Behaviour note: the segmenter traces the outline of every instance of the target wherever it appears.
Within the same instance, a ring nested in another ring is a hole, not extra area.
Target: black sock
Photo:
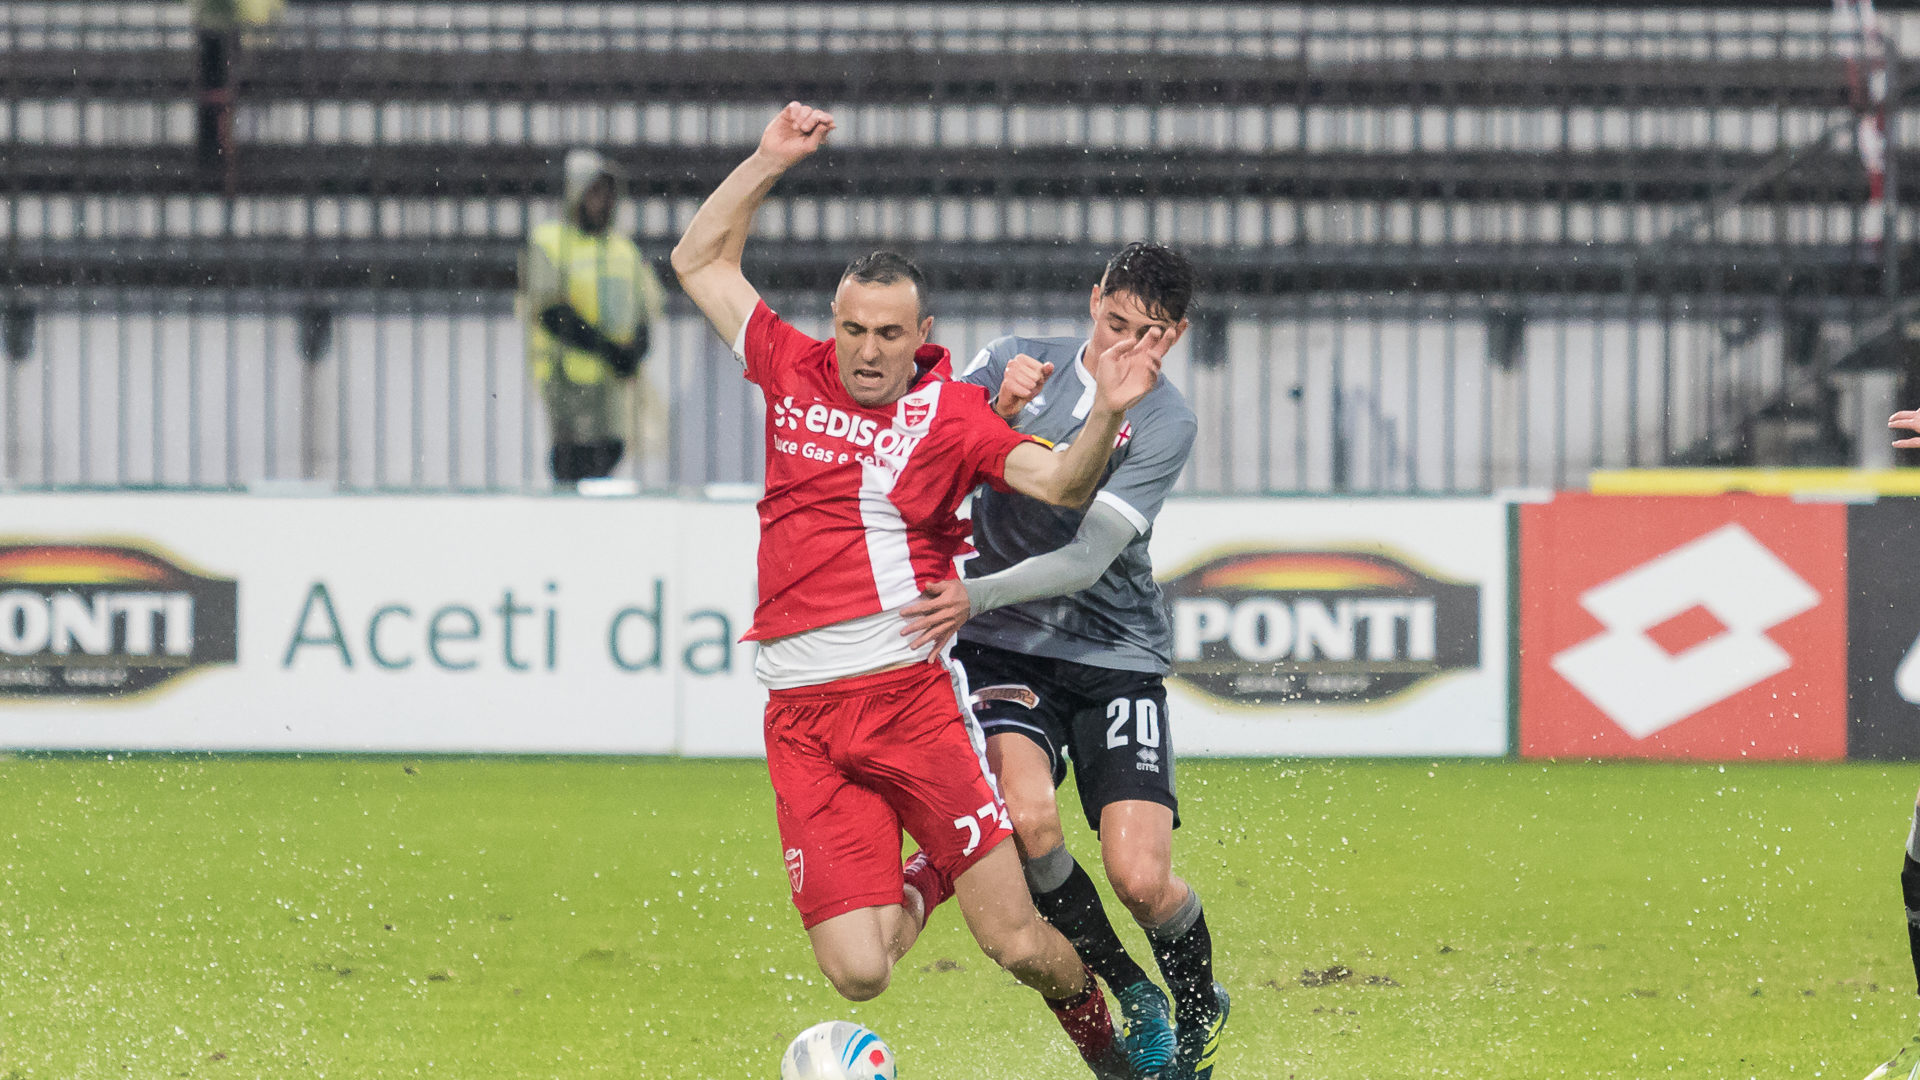
[[[1916,925],[1916,919],[1920,919],[1920,864],[1909,853],[1903,856],[1903,868],[1900,876],[1909,937],[1910,951],[1915,968],[1917,989],[1920,989],[1920,925]]]
[[[1118,989],[1147,979],[1144,971],[1127,953],[1108,918],[1092,880],[1074,861],[1066,879],[1052,890],[1034,893],[1033,899],[1040,914],[1067,938],[1078,954],[1109,987]]]
[[[1182,1026],[1207,1024],[1212,1019],[1218,1008],[1213,989],[1214,982],[1211,937],[1197,893],[1190,891],[1189,899],[1167,924],[1148,930],[1148,938],[1160,969],[1173,996],[1176,1020]]]

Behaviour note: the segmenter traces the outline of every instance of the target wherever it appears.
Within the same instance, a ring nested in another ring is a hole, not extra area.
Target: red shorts
[[[1005,804],[987,767],[977,726],[961,713],[949,672],[935,662],[801,688],[771,691],[765,715],[765,740],[780,834],[794,903],[807,927],[854,909],[902,903],[902,829],[918,843],[938,870],[954,879],[1012,834]]]

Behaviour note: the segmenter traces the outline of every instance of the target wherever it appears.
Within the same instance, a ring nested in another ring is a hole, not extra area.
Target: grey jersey
[[[1195,417],[1180,391],[1164,378],[1129,412],[1096,500],[1110,505],[1133,524],[1138,534],[1091,587],[1070,595],[1033,600],[982,613],[964,624],[961,639],[1028,655],[1049,657],[1105,668],[1166,674],[1170,667],[1171,633],[1163,598],[1153,574],[1148,548],[1153,522],[1185,466],[1198,428]],[[995,340],[974,359],[961,378],[996,393],[1010,359],[1022,352],[1054,368],[1040,395],[1012,421],[1017,430],[1062,445],[1076,437],[1092,407],[1095,382],[1082,361],[1085,342],[1072,338],[1009,337]],[[979,577],[1067,545],[1080,527],[1083,512],[1053,506],[1023,495],[982,487],[976,491],[972,506],[974,544],[980,553],[965,565],[966,577]]]

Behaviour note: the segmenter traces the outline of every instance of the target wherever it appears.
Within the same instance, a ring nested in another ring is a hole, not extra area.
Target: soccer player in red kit
[[[794,102],[772,119],[756,149],[699,208],[671,258],[684,289],[736,353],[767,401],[766,494],[760,502],[759,603],[749,638],[760,642],[756,672],[770,691],[764,735],[789,883],[821,969],[841,994],[855,1001],[879,995],[937,904],[951,894],[984,953],[1044,997],[1097,1077],[1130,1076],[1102,994],[1064,936],[1039,917],[1028,894],[1004,804],[984,759],[984,741],[942,653],[908,644],[900,611],[930,586],[954,578],[967,533],[954,511],[975,484],[990,483],[1060,505],[1083,505],[1094,492],[1128,408],[1154,386],[1169,340],[1162,334],[1127,339],[1095,360],[1097,398],[1081,437],[1060,452],[1012,431],[991,409],[983,389],[948,380],[947,350],[926,343],[931,328],[920,271],[901,256],[878,252],[852,264],[835,292],[831,343],[804,336],[765,305],[740,268],[753,213],[783,173],[821,147],[834,125],[831,115]],[[921,847],[905,868],[899,859],[903,828]]]

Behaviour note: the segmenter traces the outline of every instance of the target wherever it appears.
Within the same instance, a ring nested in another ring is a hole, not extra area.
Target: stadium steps
[[[434,49],[341,45],[321,36],[304,46],[290,33],[283,43],[251,48],[236,63],[237,95],[242,103],[339,100],[473,103],[477,101],[702,103],[743,102],[776,104],[794,98],[833,104],[1051,105],[1241,105],[1704,108],[1781,107],[1823,109],[1847,106],[1844,78],[1831,59],[1687,60],[1529,56],[1337,61],[1262,56],[1071,50],[918,51],[895,47],[824,51],[780,48],[556,49],[530,42],[527,49]],[[147,48],[17,50],[0,54],[0,98],[142,102],[191,99],[196,94],[193,48],[155,45]]]
[[[1459,245],[1447,247],[1287,246],[1264,248],[1188,246],[1209,295],[1261,296],[1318,293],[1368,293],[1386,296],[1430,290],[1493,294],[1537,291],[1684,298],[1691,293],[1770,298],[1804,295],[1878,297],[1880,267],[1849,246],[1694,244],[1649,259],[1617,245]],[[514,286],[519,245],[511,240],[329,240],[318,242],[228,239],[82,240],[22,240],[0,247],[0,286],[52,289],[80,286],[146,288],[507,290]],[[828,241],[756,239],[747,250],[746,269],[756,283],[767,290],[829,292],[852,254],[893,246],[924,257],[934,292],[1046,290],[1079,277],[1109,255],[1108,245],[1040,242],[930,242],[918,248],[873,236]],[[1910,259],[1902,278],[1915,281],[1920,266]]]
[[[1172,149],[1149,155],[1127,150],[1059,146],[945,149],[834,147],[781,181],[780,192],[790,197],[1251,198],[1374,201],[1436,200],[1603,203],[1704,202],[1766,166],[1768,155],[1727,151],[1662,149],[1540,153],[1488,151],[1444,153],[1264,152]],[[241,144],[234,172],[239,196],[558,197],[560,147],[482,146],[455,142],[385,146]],[[178,195],[224,191],[224,170],[202,167],[193,147],[15,144],[0,160],[0,191],[21,194]],[[605,147],[629,174],[633,193],[652,198],[703,198],[737,164],[744,151],[732,146]],[[1859,204],[1868,190],[1856,155],[1836,149],[1808,154],[1798,167],[1755,193],[1748,204]],[[1902,175],[1920,175],[1920,150],[1898,155]],[[1920,203],[1920,184],[1903,185],[1902,202]]]
[[[770,106],[797,96],[838,106],[941,107],[1352,107],[1355,116],[1418,108],[1652,111],[1715,108],[1845,109],[1845,78],[1832,58],[1691,60],[1550,55],[1552,38],[1509,42],[1522,55],[1356,60],[1313,58],[1181,52],[1179,40],[1148,50],[1149,34],[1114,35],[1106,51],[1031,38],[972,51],[872,45],[872,37],[825,49],[716,46],[694,34],[584,41],[580,33],[533,33],[525,48],[420,46],[429,36],[288,26],[235,62],[239,104],[474,105],[605,103]],[[1762,168],[1767,154],[1721,150],[1339,152],[1290,150],[872,147],[839,145],[782,181],[781,197],[1108,199],[1283,199],[1398,204],[1422,200],[1541,208],[1702,204]],[[1616,245],[1320,243],[1248,250],[1192,247],[1213,291],[1243,295],[1343,291],[1390,294],[1421,290],[1590,292],[1599,294],[1876,295],[1879,274],[1862,252],[1841,243],[1718,244],[1696,241],[1653,258]],[[62,145],[11,138],[0,155],[0,195],[172,196],[225,193],[260,197],[555,199],[562,148],[417,139],[376,146],[245,142],[230,172],[184,144]],[[35,286],[508,289],[514,281],[517,241],[455,235],[414,239],[123,237],[0,240],[0,283]],[[0,91],[9,101],[183,105],[194,100],[197,63],[190,33],[173,30],[133,47],[11,49],[0,53]],[[943,239],[922,244],[940,289],[1024,289],[1081,273],[1107,253],[1097,244]],[[738,162],[740,146],[607,146],[645,198],[700,199]],[[1866,191],[1857,157],[1838,149],[1816,153],[1748,199],[1749,207],[1859,206]],[[849,254],[881,241],[755,240],[751,269],[769,288],[830,288]],[[1920,175],[1920,151],[1898,156],[1903,175]],[[1492,49],[1499,42],[1461,40],[1446,47]],[[1796,42],[1745,40],[1748,52]],[[1920,185],[1907,184],[1902,199],[1920,204]],[[1361,35],[1355,48],[1383,46]]]

